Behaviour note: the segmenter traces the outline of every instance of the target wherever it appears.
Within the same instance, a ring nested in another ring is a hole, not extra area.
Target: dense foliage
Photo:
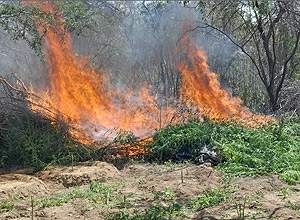
[[[300,177],[300,151],[299,147],[300,139],[300,122],[298,116],[292,116],[279,123],[267,125],[260,128],[248,128],[232,123],[219,124],[209,121],[202,122],[194,121],[184,124],[171,125],[162,129],[155,135],[153,143],[150,150],[149,159],[161,163],[165,161],[171,160],[175,157],[176,153],[185,152],[188,154],[196,156],[199,149],[202,145],[215,146],[221,151],[225,161],[219,165],[220,169],[233,176],[248,176],[271,173],[280,175],[282,179],[291,184],[299,183]]]
[[[0,4],[0,25],[4,30],[10,34],[12,40],[23,40],[27,42],[31,49],[33,49],[37,54],[42,55],[42,51],[41,46],[43,38],[48,30],[53,30],[63,37],[66,31],[74,31],[78,34],[82,32],[86,28],[90,28],[94,25],[92,18],[94,12],[90,11],[85,3],[79,0],[64,2],[66,1],[60,1],[52,0],[53,9],[50,10],[49,5],[47,10],[43,9],[45,2],[41,1],[32,2],[20,1],[2,1]]]
[[[7,169],[13,166],[32,168],[36,171],[40,170],[51,164],[70,164],[77,161],[85,161],[91,158],[89,147],[77,143],[70,138],[67,127],[64,123],[54,125],[51,121],[33,113],[29,112],[27,114],[19,115],[15,115],[7,119],[6,122],[5,129],[0,129],[0,167],[7,168]]]
[[[218,165],[218,168],[230,176],[234,177],[243,176],[250,176],[264,174],[278,174],[285,181],[290,184],[297,184],[300,180],[300,120],[298,116],[291,116],[276,124],[272,124],[266,125],[260,128],[246,128],[235,123],[226,123],[220,124],[207,120],[203,122],[197,121],[191,121],[186,123],[170,125],[160,130],[155,134],[153,142],[149,146],[149,151],[147,155],[144,155],[144,159],[150,162],[162,163],[172,161],[176,161],[176,154],[183,153],[187,155],[191,155],[190,162],[194,162],[202,146],[216,147],[220,152],[223,157],[222,163]],[[105,159],[110,152],[107,147],[97,148],[77,143],[68,135],[67,128],[63,123],[59,126],[55,126],[50,121],[43,118],[32,113],[19,117],[13,117],[7,120],[6,130],[0,130],[0,140],[1,144],[0,155],[0,166],[6,168],[13,166],[31,167],[35,170],[39,170],[51,164],[70,164],[77,161],[97,160]],[[119,141],[117,137],[115,142]]]

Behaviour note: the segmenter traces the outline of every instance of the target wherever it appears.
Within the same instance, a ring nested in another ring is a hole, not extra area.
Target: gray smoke
[[[82,56],[88,56],[90,63],[103,74],[108,76],[110,84],[120,90],[130,87],[137,90],[141,85],[148,84],[152,85],[152,89],[155,94],[163,93],[163,95],[170,96],[176,93],[176,89],[174,86],[178,82],[180,77],[176,71],[177,58],[175,55],[175,49],[183,34],[182,29],[183,23],[190,19],[192,31],[189,32],[197,41],[206,52],[208,56],[209,63],[213,71],[220,74],[226,69],[229,62],[235,49],[223,36],[209,29],[199,28],[203,24],[201,13],[191,5],[189,7],[185,7],[177,2],[161,3],[159,4],[155,1],[118,1],[114,2],[105,2],[105,4],[97,4],[98,9],[102,12],[94,18],[98,21],[93,30],[86,30],[81,36],[72,35],[73,41],[74,49],[79,58]],[[17,76],[25,82],[27,86],[31,85],[37,90],[47,88],[48,79],[47,74],[47,68],[45,64],[23,40],[12,41],[7,33],[0,29],[0,64],[1,66],[0,75],[13,80],[13,75]]]
[[[45,64],[42,60],[42,58],[37,56],[33,50],[27,45],[27,43],[21,40],[15,41],[11,40],[10,36],[4,30],[0,29],[0,65],[1,67],[0,72],[0,76],[6,78],[13,86],[16,82],[15,76],[16,77],[23,81],[28,87],[31,85],[37,90],[44,89],[47,84],[47,70]]]

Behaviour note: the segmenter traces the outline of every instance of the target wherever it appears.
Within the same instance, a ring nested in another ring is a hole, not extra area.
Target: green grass
[[[230,194],[232,191],[232,190],[228,188],[226,189],[209,189],[201,193],[198,197],[189,199],[189,205],[188,203],[189,208],[194,209],[192,210],[198,211],[204,208],[210,207],[226,201],[228,201],[232,198],[230,198]]]
[[[187,213],[196,212],[204,208],[210,207],[230,200],[231,199],[230,194],[233,191],[229,189],[209,189],[203,192],[200,192],[199,196],[183,201],[179,202],[177,196],[174,192],[167,188],[166,187],[163,191],[159,192],[154,192],[154,197],[155,205],[151,207],[146,208],[142,211],[130,213],[122,209],[117,212],[111,217],[107,217],[106,220],[150,220],[155,219],[159,220],[182,219],[186,217]]]
[[[68,190],[62,192],[56,195],[46,196],[39,198],[34,201],[34,206],[45,207],[61,206],[66,203],[74,201],[76,199],[86,199],[90,200],[90,203],[101,207],[114,208],[122,208],[126,207],[127,203],[128,203],[127,198],[131,197],[131,194],[121,194],[117,192],[118,185],[114,186],[95,181],[90,183],[88,188],[86,189],[81,188],[77,187],[72,187]],[[90,207],[86,207],[87,210],[92,208],[93,206],[92,204]]]
[[[107,217],[106,220],[157,220],[169,220],[174,219],[180,217],[181,219],[185,217],[185,215],[180,204],[175,202],[166,207],[159,203],[153,207],[148,208],[143,211],[144,212],[131,214],[125,211],[121,210],[113,215],[112,217]]]
[[[88,198],[93,195],[88,191],[87,191],[74,187],[76,188],[71,188],[69,191],[63,192],[59,194],[55,195],[41,197],[41,198],[34,200],[34,206],[47,207],[61,206],[62,205],[71,201],[72,201],[77,198],[83,199]]]
[[[290,200],[288,200],[288,204],[289,205],[285,206],[291,209],[296,211],[300,211],[300,206],[299,205],[295,203]]]
[[[7,199],[2,199],[4,200],[0,200],[0,213],[2,212],[6,212],[12,210],[14,205],[12,201]]]
[[[228,188],[224,189],[210,189],[203,192],[199,192],[199,196],[187,199],[182,201],[178,200],[178,195],[168,188],[158,192],[153,192],[153,199],[150,194],[140,199],[151,200],[152,205],[138,211],[135,209],[128,213],[130,207],[134,207],[136,204],[136,199],[134,194],[121,194],[119,190],[121,186],[117,184],[111,185],[99,182],[91,182],[87,188],[72,187],[59,193],[59,194],[37,198],[33,202],[33,206],[42,208],[47,207],[61,206],[66,203],[73,202],[77,199],[86,199],[86,204],[82,209],[82,213],[88,212],[96,208],[105,208],[114,210],[114,214],[106,217],[106,220],[113,220],[117,219],[124,220],[149,220],[154,219],[163,220],[179,218],[184,218],[188,212],[196,212],[201,209],[222,203],[230,200],[230,193],[233,191]]]

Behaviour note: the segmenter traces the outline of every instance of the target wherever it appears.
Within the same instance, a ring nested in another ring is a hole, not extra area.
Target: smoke
[[[74,134],[80,140],[86,142],[104,136],[106,132],[115,128],[132,131],[139,136],[143,136],[170,123],[176,111],[173,100],[182,100],[183,95],[189,97],[191,101],[195,102],[198,109],[209,115],[214,111],[213,117],[222,117],[228,119],[232,117],[246,119],[250,113],[241,107],[240,99],[233,99],[221,89],[215,73],[211,72],[206,61],[206,57],[203,52],[194,42],[191,37],[196,38],[204,33],[197,31],[192,31],[201,18],[198,11],[184,7],[175,3],[160,5],[155,2],[139,3],[125,1],[121,12],[113,11],[109,20],[104,16],[94,17],[100,22],[95,32],[91,32],[84,37],[71,39],[68,32],[65,36],[63,45],[59,36],[50,29],[45,38],[45,54],[48,67],[48,76],[50,80],[50,96],[46,89],[39,94],[47,103],[38,101],[39,106],[50,104],[49,109],[57,110],[71,119],[70,123],[75,127]],[[51,4],[45,4],[45,10],[52,10]],[[82,51],[87,52],[87,48],[91,48],[91,53],[82,55]],[[35,105],[32,110],[37,111],[44,111]]]
[[[201,13],[191,5],[184,7],[179,2],[158,3],[154,1],[137,2],[133,1],[125,1],[123,2],[101,4],[102,13],[94,18],[98,21],[98,25],[95,30],[89,31],[80,36],[72,35],[74,44],[74,49],[77,53],[79,57],[86,56],[90,63],[97,69],[102,71],[107,76],[111,85],[121,91],[129,87],[137,90],[137,89],[146,84],[151,85],[153,95],[177,98],[177,88],[180,77],[176,68],[176,64],[178,57],[175,56],[174,51],[183,33],[181,28],[184,21],[188,20],[192,21],[191,25],[191,29],[201,25],[202,19]],[[8,34],[1,30],[0,33],[1,37],[0,52],[1,75],[10,78],[12,74],[17,75],[28,85],[32,84],[35,90],[38,91],[46,86],[49,82],[46,65],[28,46],[27,43],[21,40],[15,42],[10,39]],[[188,32],[196,38],[196,42],[205,50],[208,56],[208,61],[213,71],[222,74],[228,66],[233,49],[230,43],[225,41],[223,37],[210,30],[197,27],[194,31]]]
[[[176,70],[176,65],[178,57],[175,54],[175,49],[181,36],[183,34],[181,29],[184,21],[196,19],[198,14],[193,10],[185,8],[177,3],[171,2],[160,7],[159,7],[154,3],[137,4],[135,7],[144,12],[137,22],[138,23],[133,30],[127,29],[131,22],[129,18],[125,20],[122,25],[122,29],[126,35],[130,39],[130,43],[126,49],[126,53],[129,60],[132,60],[132,65],[143,73],[142,76],[145,81],[151,83],[155,88],[157,92],[166,96],[170,95],[167,90],[174,85],[179,76]]]
[[[30,48],[26,42],[22,40],[15,41],[11,40],[9,34],[5,32],[1,27],[0,30],[0,64],[1,68],[0,71],[0,75],[9,81],[14,86],[16,82],[15,76],[20,79],[28,86],[33,85],[37,91],[44,89],[48,82],[48,78],[46,66],[42,59],[36,55],[34,51]]]
[[[182,30],[183,23],[191,20],[188,34],[191,35],[206,53],[208,57],[208,62],[214,72],[221,74],[225,74],[230,64],[234,58],[234,54],[237,49],[226,38],[215,31],[207,28],[203,28],[202,16],[199,10],[192,5],[185,7],[178,2],[158,3],[154,1],[137,2],[133,1],[125,1],[113,7],[104,6],[100,9],[105,13],[96,17],[98,21],[99,26],[95,27],[96,31],[91,32],[87,35],[83,36],[73,36],[74,44],[74,49],[80,54],[84,54],[88,55],[91,63],[97,68],[102,70],[106,74],[111,85],[121,91],[128,87],[137,90],[146,84],[150,86],[152,95],[166,99],[179,97],[178,90],[180,83],[180,74],[176,68],[176,64],[179,58],[175,53],[175,49],[182,38],[184,34]],[[118,10],[114,9],[118,6]]]

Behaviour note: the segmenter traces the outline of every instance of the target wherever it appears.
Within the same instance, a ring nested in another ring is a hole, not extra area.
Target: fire
[[[69,123],[73,136],[83,143],[89,143],[104,140],[109,140],[116,136],[118,130],[124,130],[131,131],[136,135],[142,137],[150,134],[154,131],[169,124],[177,109],[170,107],[159,108],[154,99],[149,93],[148,85],[143,87],[137,93],[129,89],[121,91],[109,88],[106,78],[101,72],[95,70],[89,66],[85,59],[78,59],[74,54],[70,34],[66,32],[62,43],[61,36],[49,29],[45,37],[44,51],[48,66],[50,86],[49,90],[37,95],[43,99],[35,99],[33,96],[31,101],[36,104],[32,106],[32,110],[41,112],[43,114],[54,118],[56,116],[50,114],[59,112],[63,120]],[[196,105],[202,114],[214,119],[225,120],[234,120],[248,124],[254,124],[267,121],[266,117],[253,114],[247,108],[243,107],[241,99],[232,97],[224,90],[221,87],[216,74],[210,71],[207,63],[207,59],[204,53],[194,42],[190,37],[186,35],[176,50],[182,52],[187,56],[178,65],[178,70],[182,73],[181,100],[183,103],[187,99]],[[52,11],[53,7],[48,3],[44,1],[43,6],[44,10]],[[138,150],[144,149],[143,146],[135,146]],[[123,152],[127,151],[124,145]],[[63,25],[60,30],[63,32]],[[48,109],[47,113],[44,109]]]
[[[181,96],[181,100],[190,102],[196,105],[203,115],[205,115],[217,121],[235,121],[245,125],[256,126],[268,122],[273,121],[273,119],[267,116],[257,115],[253,113],[247,108],[243,106],[243,102],[239,97],[234,97],[225,90],[221,88],[217,75],[211,71],[207,63],[207,58],[203,50],[195,44],[194,40],[190,36],[186,35],[182,38],[180,45],[177,49],[186,56],[177,66],[182,75]]]
[[[62,42],[61,37],[54,31],[48,30],[45,39],[44,51],[48,66],[50,86],[50,91],[38,95],[43,99],[37,101],[46,100],[38,106],[46,106],[54,112],[60,112],[63,118],[68,121],[73,129],[72,133],[78,140],[84,143],[90,143],[95,141],[111,139],[117,134],[117,130],[128,130],[133,131],[136,135],[141,136],[145,135],[152,131],[168,124],[172,114],[172,110],[168,109],[160,109],[155,102],[153,97],[149,95],[147,86],[142,87],[138,93],[128,89],[124,91],[109,90],[106,79],[102,73],[91,68],[89,66],[85,59],[77,59],[72,49],[72,41],[69,33],[66,33]],[[43,6],[44,10],[53,11],[52,6],[48,3],[44,1]],[[33,106],[33,110],[43,112],[43,109]],[[63,32],[63,26],[61,26],[61,32]]]

